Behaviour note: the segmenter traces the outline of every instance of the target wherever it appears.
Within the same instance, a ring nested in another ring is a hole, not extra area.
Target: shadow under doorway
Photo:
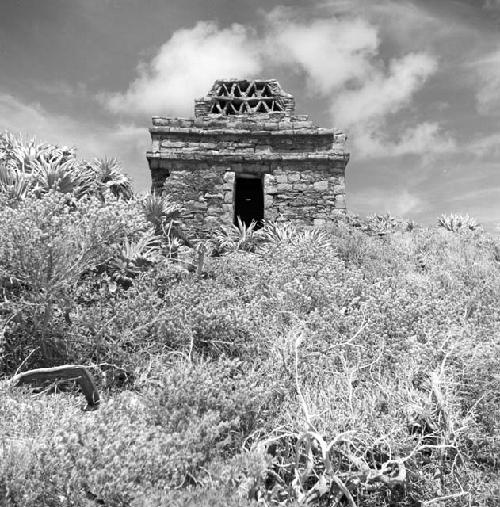
[[[259,175],[236,175],[235,179],[234,196],[234,224],[238,226],[238,218],[248,226],[254,221],[257,222],[256,230],[263,226],[264,212],[264,199],[263,176]]]

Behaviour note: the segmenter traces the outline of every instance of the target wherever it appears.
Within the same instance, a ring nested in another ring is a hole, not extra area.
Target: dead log
[[[11,379],[12,385],[16,387],[27,384],[36,385],[47,381],[62,380],[76,380],[85,397],[89,407],[94,407],[98,405],[100,400],[98,391],[93,377],[87,367],[79,365],[64,365],[55,367],[35,369],[18,374]]]

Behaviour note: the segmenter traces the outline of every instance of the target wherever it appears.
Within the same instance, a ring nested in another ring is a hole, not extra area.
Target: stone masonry
[[[294,97],[284,92],[276,80],[217,80],[208,95],[195,101],[195,118],[153,117],[153,126],[150,130],[153,148],[147,154],[152,177],[152,191],[167,193],[171,199],[180,203],[186,211],[184,221],[188,228],[207,231],[219,224],[237,223],[237,215],[245,222],[265,220],[291,221],[306,226],[322,226],[328,224],[337,214],[345,212],[345,168],[350,156],[345,150],[345,135],[338,130],[317,127],[304,115],[294,115]]]

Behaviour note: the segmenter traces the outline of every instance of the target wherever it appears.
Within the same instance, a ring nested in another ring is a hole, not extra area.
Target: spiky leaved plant
[[[90,168],[93,173],[93,180],[92,184],[94,193],[104,199],[107,192],[111,192],[116,198],[130,199],[133,195],[133,191],[130,179],[122,171],[120,164],[116,158],[97,158],[90,164]]]
[[[143,208],[147,219],[155,228],[155,233],[159,235],[163,233],[180,217],[182,210],[181,206],[176,203],[170,201],[167,196],[154,193],[151,193],[144,198],[143,203]]]
[[[463,215],[453,214],[448,215],[442,214],[437,221],[437,225],[444,228],[449,231],[454,232],[459,232],[468,230],[473,231],[477,230],[481,228],[480,224],[472,217],[467,214]]]
[[[126,237],[117,255],[109,263],[108,269],[110,273],[112,281],[117,282],[128,288],[132,284],[132,280],[147,268],[159,260],[161,253],[161,247],[160,238],[152,233],[147,233],[136,241],[131,241]]]
[[[239,250],[248,251],[254,251],[257,245],[260,241],[260,231],[256,230],[257,222],[253,220],[250,224],[247,224],[238,217],[237,218],[237,225],[226,226],[222,225],[215,233],[213,241],[213,253],[219,255],[227,252]]]
[[[264,241],[268,243],[275,244],[283,243],[296,244],[304,242],[310,243],[311,242],[318,243],[321,245],[326,246],[330,240],[327,232],[317,228],[300,228],[289,222],[278,223],[274,222],[266,222],[260,233]]]
[[[74,149],[66,147],[62,147],[46,143],[37,142],[36,138],[26,139],[22,136],[6,132],[0,135],[0,160],[10,169],[15,169],[24,173],[31,173],[32,169],[33,163],[42,161],[52,162],[58,160],[59,164],[76,158]]]
[[[82,181],[82,177],[79,165],[75,158],[65,161],[61,158],[50,160],[43,159],[39,161],[37,160],[32,163],[32,177],[34,185],[34,191],[38,196],[52,190],[67,194],[80,191]]]
[[[22,200],[27,196],[31,181],[22,173],[13,169],[10,169],[3,165],[0,165],[0,193],[6,195],[9,199],[18,200]]]
[[[180,218],[182,214],[183,208],[178,204],[169,200],[168,196],[157,194],[153,192],[145,197],[142,202],[144,213],[147,219],[154,227],[156,235],[163,238],[165,253],[169,256],[175,256],[178,249],[183,243],[188,246],[192,246],[190,241],[182,230]]]

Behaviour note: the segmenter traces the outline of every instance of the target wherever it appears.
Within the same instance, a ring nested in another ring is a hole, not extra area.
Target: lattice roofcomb
[[[263,80],[251,80],[229,79],[227,80],[217,80],[214,84],[208,95],[195,101],[195,116],[202,116],[211,114],[234,115],[268,113],[282,113],[288,116],[294,114],[295,102],[293,96],[283,91],[276,79]]]

